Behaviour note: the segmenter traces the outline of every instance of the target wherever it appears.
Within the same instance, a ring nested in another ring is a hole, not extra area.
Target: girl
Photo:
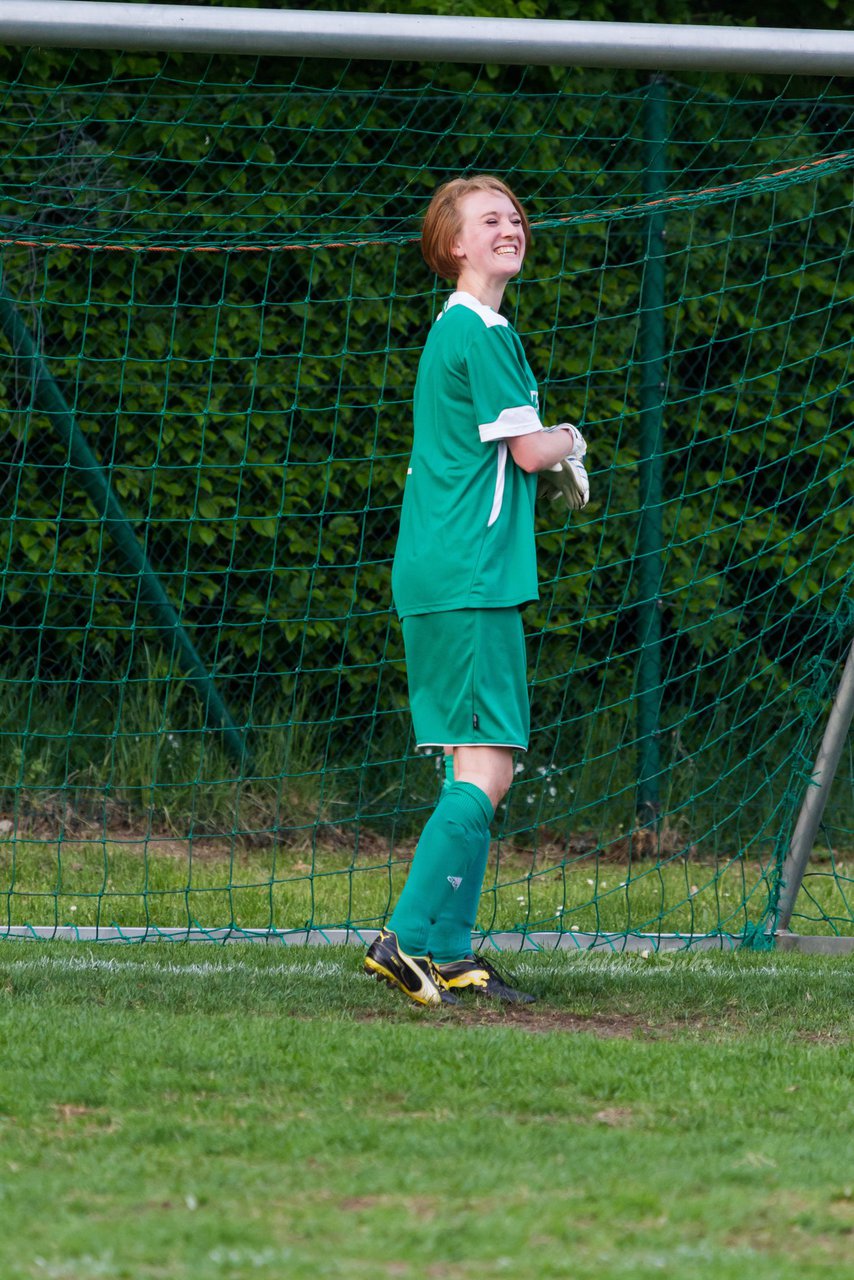
[[[414,443],[404,494],[392,579],[393,599],[402,624],[412,714],[418,745],[453,745],[453,776],[420,838],[406,884],[389,921],[367,952],[364,968],[420,1004],[458,1003],[455,992],[467,991],[512,1002],[534,999],[511,988],[488,962],[473,954],[471,937],[487,862],[490,823],[513,778],[513,750],[528,748],[529,712],[521,607],[538,597],[534,534],[534,505],[538,472],[557,469],[572,506],[583,506],[590,492],[582,459],[587,448],[577,428],[565,423],[545,430],[539,416],[537,387],[516,332],[498,312],[507,283],[520,271],[531,236],[527,217],[515,194],[497,178],[486,175],[446,182],[431,199],[422,230],[422,253],[430,269],[457,284],[430,332],[419,365],[414,397]]]

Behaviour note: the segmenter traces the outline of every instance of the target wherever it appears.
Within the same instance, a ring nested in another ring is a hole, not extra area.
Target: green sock
[[[482,835],[480,846],[476,851],[458,888],[446,901],[430,931],[428,939],[428,951],[437,965],[461,959],[473,951],[472,934],[476,919],[487,864],[490,841],[488,826]]]
[[[475,784],[455,782],[445,789],[419,840],[407,880],[388,925],[396,934],[403,950],[414,955],[425,954],[438,943],[442,953],[434,957],[441,962],[460,958],[471,950],[471,933],[485,870],[489,841],[489,826],[495,812],[488,798]]]

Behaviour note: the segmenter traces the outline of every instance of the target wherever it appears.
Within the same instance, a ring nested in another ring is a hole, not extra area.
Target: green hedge
[[[639,303],[645,251],[643,79],[626,73],[437,69],[354,66],[37,50],[29,53],[0,125],[3,185],[0,222],[3,248],[3,279],[26,320],[201,653],[239,706],[261,685],[293,693],[306,680],[316,706],[368,709],[404,702],[399,639],[389,617],[390,560],[411,432],[410,407],[418,354],[438,298],[414,244],[419,215],[437,180],[468,167],[507,173],[540,223],[522,287],[507,300],[544,389],[548,418],[581,420],[590,441],[594,502],[568,529],[556,509],[542,509],[539,529],[543,600],[527,614],[531,633],[556,633],[560,643],[533,642],[542,723],[567,715],[565,673],[577,672],[571,697],[590,706],[631,697],[637,642]],[[667,385],[664,430],[664,655],[671,704],[708,699],[771,673],[779,688],[820,644],[843,597],[850,554],[850,284],[842,274],[851,221],[844,170],[788,179],[675,203],[667,209]],[[91,679],[132,671],[156,632],[45,416],[33,407],[29,375],[0,336],[0,392],[9,408],[10,451],[0,496],[3,609],[13,655],[30,655],[38,633],[40,674]],[[728,102],[701,83],[671,86],[668,193],[696,193],[830,155],[852,104],[832,93],[816,102],[758,92]]]

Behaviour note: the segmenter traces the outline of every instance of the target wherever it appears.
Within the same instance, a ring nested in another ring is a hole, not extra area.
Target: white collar
[[[506,326],[509,322],[491,307],[484,304],[468,292],[457,290],[449,296],[444,305],[442,311],[437,318],[438,320],[451,308],[460,304],[479,316],[488,327],[497,325]]]

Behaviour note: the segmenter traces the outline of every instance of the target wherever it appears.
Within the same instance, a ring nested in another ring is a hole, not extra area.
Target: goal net
[[[0,132],[0,375],[6,442],[0,473],[0,927],[17,935],[331,938],[368,936],[385,921],[441,782],[440,761],[413,748],[399,626],[390,608],[390,564],[411,437],[411,398],[420,350],[443,293],[418,254],[418,222],[437,183],[463,172],[496,171],[520,193],[535,235],[522,280],[505,299],[540,384],[545,419],[578,421],[589,442],[592,503],[578,515],[541,501],[537,512],[541,600],[526,611],[533,737],[497,819],[478,927],[498,945],[626,945],[628,940],[766,944],[774,928],[783,862],[854,624],[852,581],[852,281],[845,268],[852,232],[852,97],[833,83],[692,76],[665,82],[630,73],[37,50],[6,50]],[[854,808],[850,753],[843,761],[793,927],[810,933],[853,933]]]

